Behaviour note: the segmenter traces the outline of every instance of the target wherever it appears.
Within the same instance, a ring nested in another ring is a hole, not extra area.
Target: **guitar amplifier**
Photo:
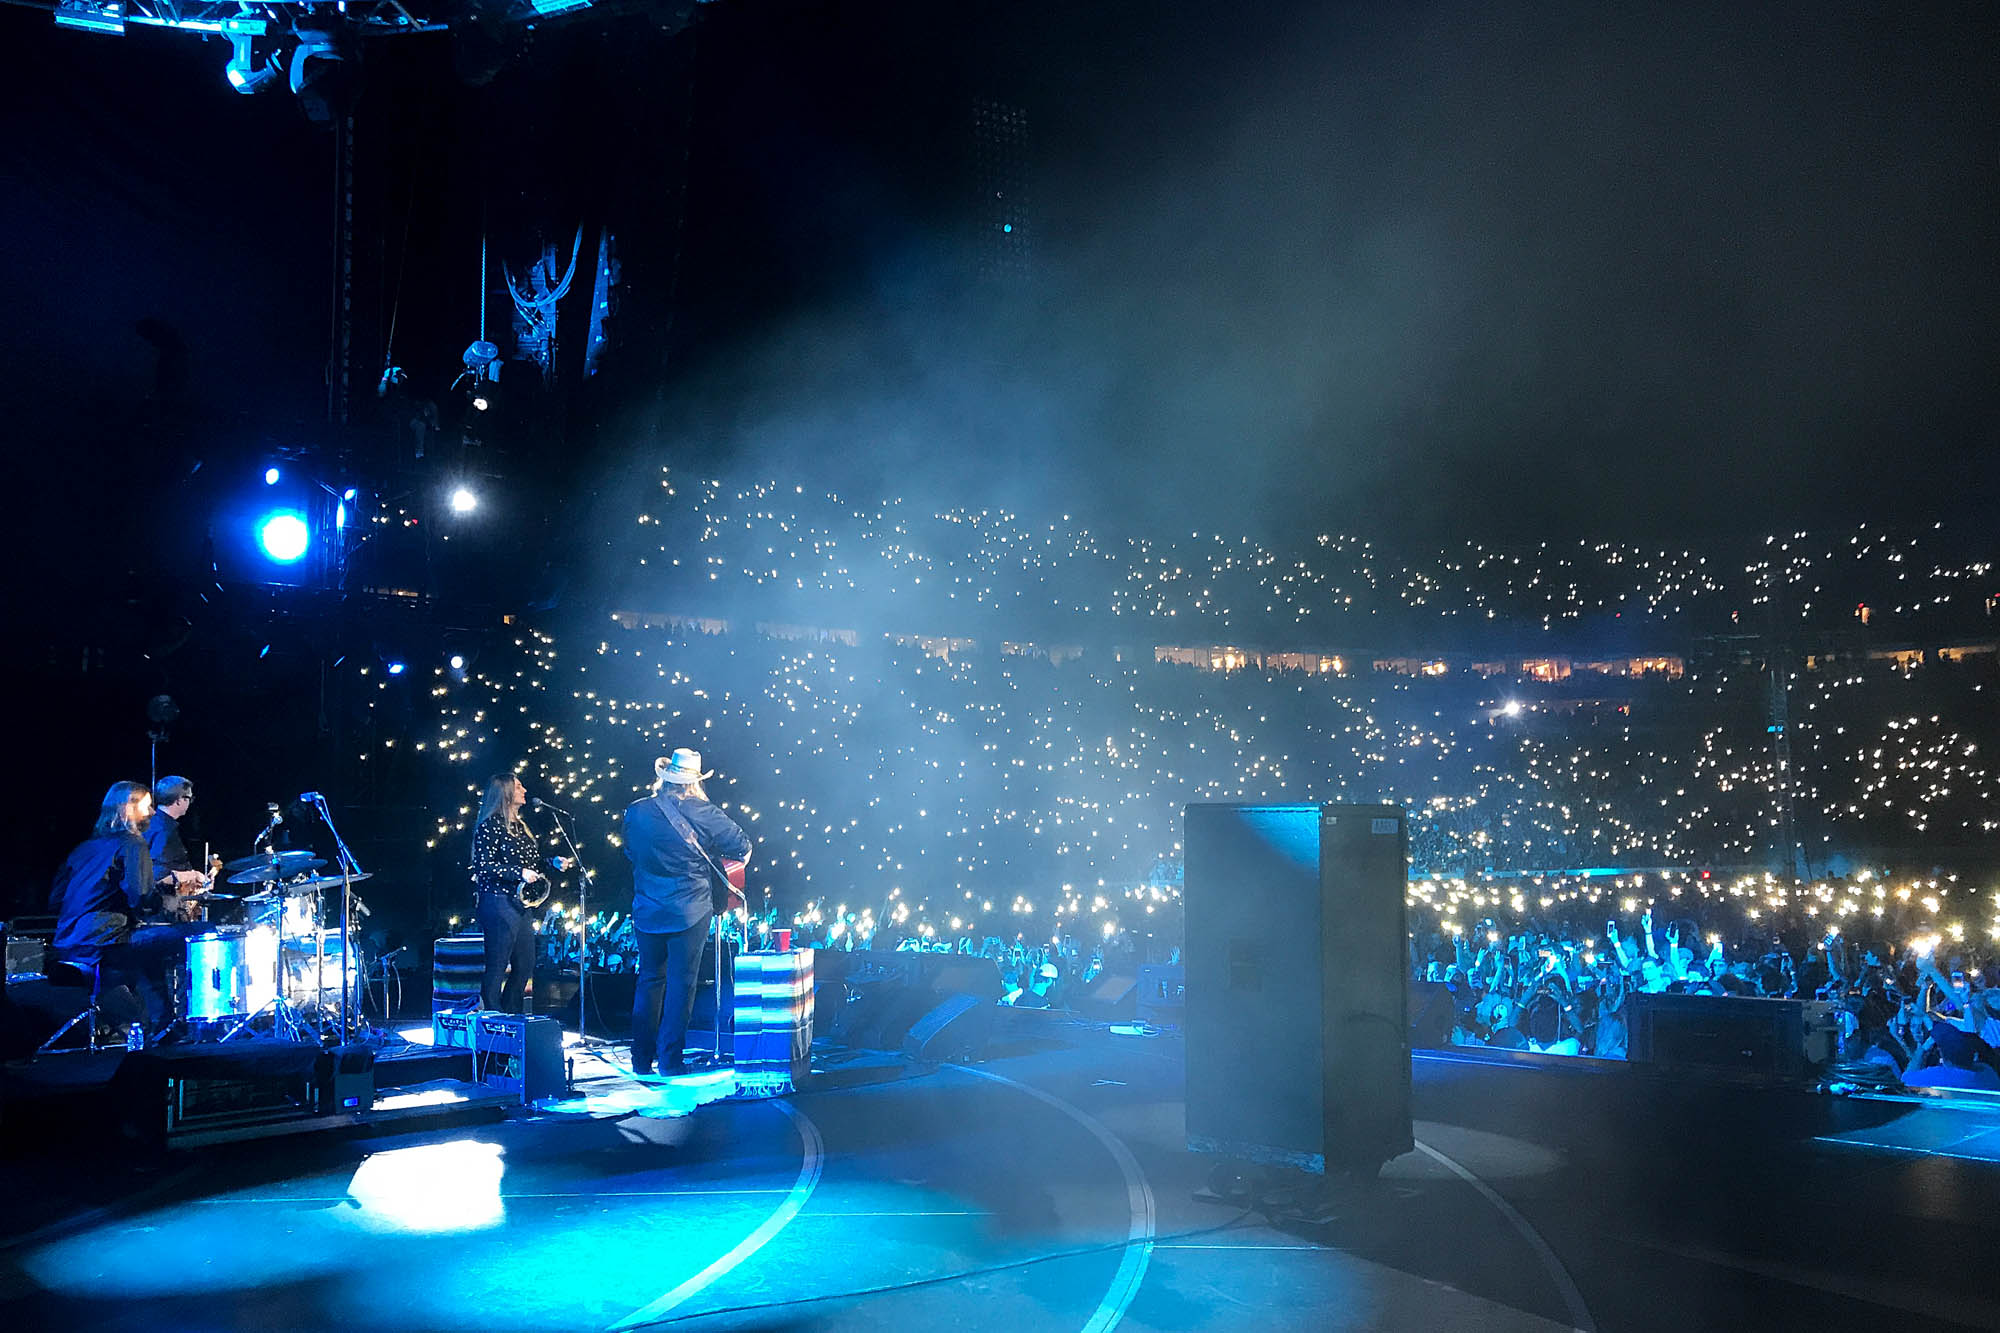
[[[431,1021],[435,1047],[467,1049],[473,1053],[474,1081],[517,1094],[525,1104],[566,1094],[567,1083],[560,1026],[554,1018],[486,1012],[455,1013],[435,1012]]]

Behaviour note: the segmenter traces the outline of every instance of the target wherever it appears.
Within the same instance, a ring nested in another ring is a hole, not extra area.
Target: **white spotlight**
[[[450,506],[453,513],[462,515],[472,513],[478,505],[478,498],[474,492],[467,487],[461,486],[454,489],[450,496]]]

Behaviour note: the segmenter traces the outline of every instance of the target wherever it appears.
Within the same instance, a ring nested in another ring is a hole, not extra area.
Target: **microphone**
[[[272,826],[278,825],[284,822],[278,803],[267,803],[267,809]]]
[[[302,802],[312,803],[321,802],[326,799],[322,794],[316,791],[308,791],[300,794],[299,799]]]
[[[538,797],[531,797],[529,801],[530,806],[536,809],[547,809],[562,815],[569,815],[569,811],[554,806]]]

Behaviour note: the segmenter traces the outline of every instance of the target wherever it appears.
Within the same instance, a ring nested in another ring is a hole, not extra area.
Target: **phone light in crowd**
[[[292,564],[305,555],[310,542],[310,530],[302,515],[292,510],[280,510],[268,514],[259,521],[256,527],[257,544],[268,559],[281,564]]]
[[[401,676],[406,670],[406,663],[400,660],[391,660],[385,664],[385,670],[389,676]]]
[[[482,412],[487,411],[490,406],[490,400],[483,394],[475,394],[471,399],[471,406],[476,410]]]
[[[453,513],[462,515],[472,513],[477,507],[478,499],[475,493],[468,488],[461,486],[452,491],[449,499],[450,507]]]
[[[266,469],[263,475],[264,483],[268,486],[275,486],[281,478],[281,470],[274,465]]]

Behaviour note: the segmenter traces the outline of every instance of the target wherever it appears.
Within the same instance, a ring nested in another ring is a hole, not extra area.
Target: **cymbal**
[[[361,872],[346,877],[336,876],[326,876],[289,882],[284,887],[288,895],[308,893],[319,889],[338,888],[344,883],[358,883],[372,878],[372,872]]]
[[[223,867],[228,873],[228,882],[234,884],[260,883],[287,878],[324,867],[327,862],[315,856],[308,850],[291,850],[268,855],[260,854],[230,862]]]

